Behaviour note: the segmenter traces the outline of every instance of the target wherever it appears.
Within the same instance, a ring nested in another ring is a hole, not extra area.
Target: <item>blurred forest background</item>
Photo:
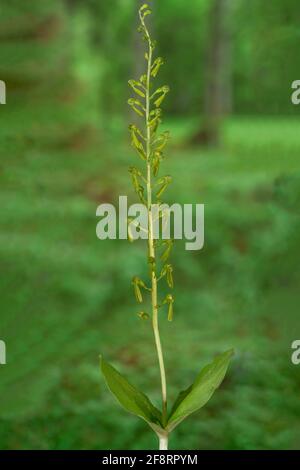
[[[5,449],[152,449],[158,442],[144,423],[120,409],[107,391],[99,372],[98,357],[101,352],[134,383],[146,390],[156,404],[160,401],[159,377],[150,323],[139,320],[130,284],[132,275],[147,273],[143,244],[120,241],[99,241],[96,237],[96,207],[103,202],[117,203],[119,195],[128,194],[131,202],[136,201],[127,169],[137,157],[131,149],[127,130],[131,117],[126,101],[129,96],[128,78],[138,77],[143,68],[143,50],[136,31],[138,0],[2,0],[0,20],[0,78],[7,83],[7,104],[1,107],[0,186],[1,215],[0,248],[0,336],[7,344],[7,366],[0,366],[0,448]],[[217,353],[233,346],[237,352],[226,380],[209,404],[174,431],[170,444],[173,449],[295,449],[300,447],[300,368],[291,364],[291,342],[300,336],[299,308],[300,254],[300,131],[299,108],[291,104],[291,83],[300,77],[300,0],[153,0],[152,30],[159,44],[157,53],[167,59],[160,80],[172,87],[166,103],[164,125],[173,135],[163,170],[174,178],[165,202],[206,203],[205,248],[199,252],[186,252],[182,243],[176,244],[172,260],[175,270],[176,300],[175,321],[171,324],[161,317],[170,399],[189,384],[199,369]]]

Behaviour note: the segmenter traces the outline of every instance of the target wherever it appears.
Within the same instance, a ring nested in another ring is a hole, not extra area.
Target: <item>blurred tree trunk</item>
[[[89,134],[85,131],[78,135],[82,123],[75,117],[81,107],[81,84],[73,72],[72,57],[72,34],[70,20],[66,9],[64,0],[53,0],[50,4],[35,0],[28,0],[23,8],[8,0],[3,0],[1,7],[1,24],[0,39],[3,56],[0,66],[0,77],[6,82],[9,93],[10,109],[15,108],[23,122],[24,141],[54,148],[76,146]]]
[[[216,146],[220,145],[221,137],[221,129],[223,118],[232,110],[231,67],[231,34],[229,24],[229,20],[230,0],[212,0],[211,8],[209,12],[208,25],[208,33],[205,62],[206,78],[205,82],[206,84],[204,95],[204,119],[201,129],[193,139],[194,143]]]

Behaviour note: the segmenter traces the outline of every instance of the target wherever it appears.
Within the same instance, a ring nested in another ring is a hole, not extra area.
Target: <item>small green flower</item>
[[[174,315],[173,309],[174,299],[172,295],[173,294],[168,294],[165,299],[163,303],[168,305],[168,321],[172,321],[173,319],[173,313]]]
[[[139,318],[143,320],[148,320],[150,318],[148,313],[147,313],[143,311],[142,311],[138,313]]]

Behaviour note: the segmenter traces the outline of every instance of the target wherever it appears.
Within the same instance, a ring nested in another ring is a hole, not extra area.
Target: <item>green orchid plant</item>
[[[162,401],[161,410],[155,407],[147,396],[132,385],[113,367],[101,357],[101,370],[109,389],[122,406],[128,411],[146,421],[158,437],[160,450],[167,450],[169,435],[185,418],[205,405],[222,382],[234,351],[230,350],[219,355],[209,364],[204,367],[196,378],[193,384],[179,394],[172,407],[168,408],[167,397],[167,384],[163,353],[159,329],[159,313],[166,307],[169,322],[173,320],[173,312],[174,296],[170,293],[162,300],[158,300],[158,285],[160,281],[165,281],[169,289],[173,289],[173,268],[169,261],[170,256],[173,245],[173,240],[155,240],[153,228],[154,224],[153,203],[160,205],[162,196],[171,182],[171,176],[159,176],[160,165],[164,157],[164,151],[169,138],[169,132],[158,132],[162,114],[161,105],[169,91],[169,87],[165,86],[155,89],[154,82],[164,61],[161,57],[154,58],[155,43],[151,38],[146,22],[146,17],[152,13],[147,3],[139,9],[140,24],[139,28],[147,47],[145,54],[146,65],[146,72],[137,80],[130,80],[129,84],[135,96],[129,99],[128,103],[137,115],[143,119],[144,124],[142,128],[133,125],[129,126],[133,146],[144,165],[143,170],[135,167],[130,168],[131,175],[134,189],[142,204],[146,206],[148,215],[147,240],[147,259],[149,267],[150,286],[137,276],[133,278],[132,284],[136,300],[139,304],[143,304],[145,295],[149,295],[151,306],[151,316],[143,311],[139,313],[140,318],[145,319],[151,317],[160,374]],[[133,221],[129,220],[128,233],[130,239],[130,226]]]

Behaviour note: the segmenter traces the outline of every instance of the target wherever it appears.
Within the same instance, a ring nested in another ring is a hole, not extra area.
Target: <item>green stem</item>
[[[153,231],[152,202],[151,168],[151,130],[149,125],[150,103],[150,87],[151,77],[152,55],[152,46],[150,37],[146,28],[149,47],[147,75],[146,96],[146,122],[147,136],[146,141],[147,163],[147,197],[148,219],[148,246],[149,256],[154,262],[155,267],[155,252]],[[151,269],[151,283],[152,287],[151,292],[152,314],[152,323],[156,347],[160,371],[162,395],[162,418],[163,424],[165,427],[167,420],[167,389],[165,367],[159,330],[158,317],[158,307],[157,284],[157,278],[155,268]]]
[[[159,437],[159,450],[168,450],[168,435],[167,433],[165,434],[161,434],[157,437]]]

